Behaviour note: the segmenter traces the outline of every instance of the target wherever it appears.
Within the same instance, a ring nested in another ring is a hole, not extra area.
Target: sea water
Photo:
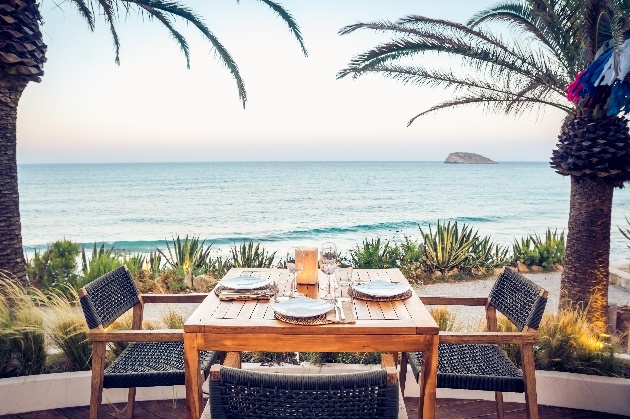
[[[547,228],[566,232],[569,209],[570,179],[556,174],[547,163],[503,163],[492,165],[456,165],[439,162],[236,162],[232,163],[163,163],[22,165],[18,168],[23,241],[25,252],[30,253],[64,237],[89,248],[95,243],[105,243],[121,251],[145,253],[165,246],[165,241],[177,236],[198,236],[218,254],[227,254],[232,246],[251,240],[280,255],[290,246],[303,245],[316,246],[325,241],[333,241],[343,253],[367,239],[402,241],[405,236],[419,240],[421,229],[434,228],[438,220],[467,224],[502,245],[511,245],[515,240],[530,234],[544,235]],[[611,263],[627,263],[630,256],[629,241],[624,238],[616,226],[629,227],[624,217],[630,217],[630,193],[625,189],[615,189],[611,235]]]

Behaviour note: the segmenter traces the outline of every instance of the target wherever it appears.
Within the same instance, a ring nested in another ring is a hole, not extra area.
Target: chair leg
[[[92,365],[91,385],[90,408],[90,419],[99,419],[102,400],[104,370],[105,348],[105,342],[93,342]]]
[[[504,419],[504,411],[503,396],[502,392],[495,391],[495,395],[496,407],[497,415],[498,419]]]
[[[402,352],[401,357],[400,367],[399,374],[399,383],[401,391],[401,394],[404,396],[405,389],[406,379],[408,364],[407,352]]]
[[[535,363],[533,351],[533,344],[523,344],[521,348],[522,371],[524,384],[526,406],[528,419],[539,419],[538,412],[535,373]]]
[[[136,389],[135,387],[133,388],[129,388],[128,391],[128,400],[127,405],[125,409],[125,417],[129,418],[129,419],[133,418],[134,414],[135,404]]]

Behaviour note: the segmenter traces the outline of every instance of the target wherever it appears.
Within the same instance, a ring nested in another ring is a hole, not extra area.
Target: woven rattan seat
[[[90,332],[88,336],[93,345],[90,411],[90,418],[98,419],[103,388],[130,388],[126,415],[132,417],[136,387],[172,386],[185,384],[184,363],[183,330],[157,330],[141,331],[144,303],[171,302],[201,302],[206,295],[140,295],[134,282],[127,268],[123,266],[91,282],[79,291],[80,301]],[[124,350],[108,367],[104,369],[106,342],[131,342]],[[105,329],[131,308],[133,310],[132,335],[122,330],[111,330]],[[200,351],[200,366],[204,376],[208,376],[209,370],[216,357],[214,352]]]
[[[498,346],[481,344],[470,345],[439,344],[438,349],[438,378],[437,387],[444,388],[496,391],[507,392],[524,392],[522,372],[515,366]],[[422,353],[418,352],[408,353],[408,360],[417,382],[422,365]]]
[[[502,419],[503,413],[502,392],[526,392],[527,414],[529,419],[538,418],[535,383],[533,349],[533,344],[536,339],[535,331],[540,324],[547,300],[547,292],[536,284],[514,271],[506,268],[498,277],[488,298],[420,297],[425,304],[434,305],[476,305],[485,306],[489,332],[472,336],[461,333],[440,333],[440,343],[438,347],[438,359],[437,388],[444,388],[495,391],[497,403],[497,415]],[[422,353],[412,352],[403,354],[401,365],[401,383],[409,362],[417,382],[422,369]],[[511,343],[521,345],[523,371],[521,371],[495,343]],[[496,334],[497,330],[496,310],[502,313],[518,328],[519,332],[504,334]]]
[[[210,381],[210,409],[212,419],[225,419],[248,418],[265,419],[288,418],[358,418],[395,419],[399,417],[399,388],[397,384],[388,384],[386,370],[380,370],[346,374],[324,375],[299,375],[266,373],[221,367],[220,372],[220,379]]]

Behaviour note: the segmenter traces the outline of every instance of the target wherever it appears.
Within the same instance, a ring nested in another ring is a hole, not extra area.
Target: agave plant
[[[523,263],[528,266],[538,265],[546,269],[552,269],[556,263],[563,263],[565,252],[565,241],[564,232],[551,231],[548,227],[544,242],[538,234],[530,235],[525,238],[521,238],[520,242],[515,240],[513,247],[514,259]]]
[[[437,227],[434,234],[429,224],[429,232],[425,233],[420,227],[420,232],[424,242],[424,252],[426,256],[427,267],[433,271],[438,271],[444,275],[452,269],[461,267],[469,256],[473,246],[478,239],[477,232],[473,233],[472,228],[465,224],[460,229],[456,221],[452,225],[450,221],[445,225],[438,220]]]
[[[260,243],[258,243],[254,246],[253,240],[248,242],[244,242],[238,247],[235,246],[231,248],[231,263],[233,267],[240,268],[268,268],[272,267],[276,252],[269,254],[265,249],[260,247]]]
[[[208,257],[211,250],[211,244],[204,248],[205,240],[200,242],[198,237],[193,236],[190,240],[187,235],[183,241],[178,236],[172,239],[172,243],[166,242],[168,255],[161,250],[157,249],[160,255],[166,259],[166,263],[175,270],[181,269],[185,275],[191,274],[195,270],[203,267],[204,263]]]
[[[509,249],[493,242],[489,236],[487,236],[482,239],[477,238],[472,245],[469,255],[463,263],[463,266],[468,269],[474,274],[480,273],[485,274],[493,272],[494,268],[506,266],[510,263],[508,255]]]

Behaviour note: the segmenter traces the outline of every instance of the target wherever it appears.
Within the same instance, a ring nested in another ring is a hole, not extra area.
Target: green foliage
[[[326,363],[360,364],[367,365],[380,364],[381,360],[381,352],[360,352],[356,353],[342,352],[305,352],[299,354],[300,361],[311,363],[315,365],[320,365]]]
[[[564,232],[558,233],[556,230],[552,232],[548,227],[544,242],[539,235],[533,235],[523,238],[519,241],[515,240],[513,246],[514,259],[521,262],[527,266],[541,266],[547,270],[553,270],[555,264],[559,264],[563,263],[566,248],[565,243]]]
[[[158,281],[162,283],[165,289],[166,290],[171,293],[180,293],[188,288],[184,280],[184,277],[181,271],[179,273],[175,270],[167,270],[162,273],[158,279]]]
[[[253,240],[248,242],[244,242],[238,247],[235,246],[231,248],[231,259],[229,262],[234,268],[270,268],[272,267],[276,252],[269,254],[265,249],[260,247],[260,243],[258,243],[254,246]]]
[[[186,319],[182,314],[174,310],[169,306],[167,312],[161,316],[161,320],[167,329],[182,329]]]
[[[132,275],[136,274],[138,272],[144,268],[145,263],[147,259],[143,254],[138,253],[134,255],[123,255],[123,263],[127,268]]]
[[[5,377],[38,374],[43,370],[46,361],[45,334],[42,312],[37,307],[46,299],[40,291],[30,287],[22,287],[17,279],[13,275],[0,270],[0,378]]]
[[[172,243],[166,242],[168,255],[158,248],[157,251],[166,259],[166,263],[173,269],[181,269],[185,274],[191,274],[198,270],[203,268],[205,262],[208,258],[211,250],[211,245],[204,248],[205,240],[200,242],[198,237],[193,236],[190,240],[187,235],[183,241],[178,236],[172,239]]]
[[[69,283],[73,284],[78,280],[76,260],[79,254],[79,245],[69,240],[63,239],[51,244],[46,251],[40,253],[36,250],[34,258],[27,264],[27,273],[30,283],[43,289],[50,289],[58,284]]]
[[[209,257],[204,265],[204,269],[206,273],[212,276],[217,279],[223,278],[232,267],[232,262],[228,259],[224,259],[220,257],[213,258]]]
[[[94,280],[123,265],[118,255],[114,253],[113,248],[105,248],[104,242],[99,249],[96,244],[95,242],[92,255],[88,260],[84,248],[81,249],[82,267],[82,278],[74,283],[73,284],[75,291]]]
[[[158,252],[150,252],[147,261],[147,267],[151,274],[152,278],[156,278],[160,275],[161,269],[161,254]]]
[[[273,364],[281,365],[286,363],[295,365],[299,364],[296,352],[242,352],[242,362],[253,363],[260,363],[264,365],[275,365]]]
[[[437,227],[434,233],[429,225],[429,233],[425,233],[420,227],[420,232],[424,242],[424,252],[426,256],[426,262],[427,268],[431,271],[438,271],[444,275],[452,269],[464,266],[467,259],[474,245],[478,238],[477,233],[473,233],[472,228],[465,224],[459,229],[457,222],[451,224],[450,220],[447,224],[442,223],[438,220]]]
[[[369,269],[374,268],[393,268],[399,266],[400,252],[399,247],[389,242],[382,243],[380,238],[369,240],[366,237],[361,246],[357,245],[354,249],[350,250],[351,265],[355,268],[365,268]]]
[[[619,230],[626,239],[630,240],[630,228],[628,228],[622,229],[622,228],[618,226],[618,228]],[[630,226],[630,221],[626,215],[625,219],[627,224]],[[630,244],[629,244],[627,246],[630,250]]]
[[[473,274],[488,274],[493,273],[495,268],[509,265],[511,261],[508,255],[509,248],[494,243],[488,235],[482,239],[476,236],[469,253],[464,262],[462,267]]]

